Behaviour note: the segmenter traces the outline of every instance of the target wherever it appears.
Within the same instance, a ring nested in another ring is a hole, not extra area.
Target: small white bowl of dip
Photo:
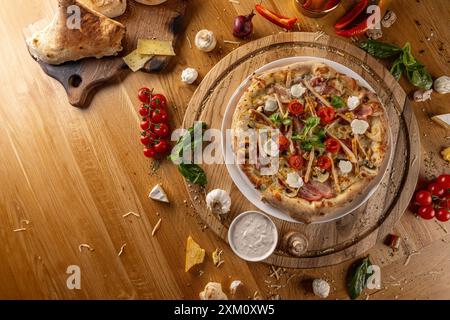
[[[278,242],[278,231],[273,221],[266,215],[257,211],[246,211],[237,216],[232,222],[228,231],[228,241],[235,254],[244,260],[252,262],[262,261],[268,258],[274,251]]]

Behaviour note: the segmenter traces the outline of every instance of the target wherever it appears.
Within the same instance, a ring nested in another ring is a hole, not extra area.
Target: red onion
[[[248,15],[244,16],[245,15],[241,15],[237,16],[234,20],[233,29],[233,35],[238,38],[244,38],[250,35],[253,31],[253,26],[252,19],[255,15],[252,10],[252,12]]]

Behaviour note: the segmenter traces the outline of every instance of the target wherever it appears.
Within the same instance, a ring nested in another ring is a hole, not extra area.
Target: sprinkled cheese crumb
[[[360,99],[356,96],[350,96],[347,100],[347,105],[349,109],[349,110],[353,110],[357,108],[358,107],[360,103]]]
[[[131,215],[138,217],[140,217],[140,215],[134,212],[129,212],[121,216],[124,218],[125,218]]]
[[[126,243],[124,243],[121,247],[118,253],[119,258],[123,253],[126,246]]]
[[[367,130],[369,127],[369,126],[368,122],[364,120],[354,119],[351,123],[352,132],[355,134],[364,134]]]
[[[92,252],[92,251],[96,250],[89,245],[87,244],[80,244],[79,247],[79,251],[82,252],[82,249],[85,248]]]
[[[341,160],[338,165],[342,173],[345,174],[350,173],[352,171],[353,167],[352,163],[349,161]]]
[[[152,231],[152,237],[155,236],[156,232],[158,231],[161,225],[162,219],[160,218],[155,226]]]
[[[28,230],[25,228],[17,228],[19,229],[14,229],[13,232],[20,232]]]

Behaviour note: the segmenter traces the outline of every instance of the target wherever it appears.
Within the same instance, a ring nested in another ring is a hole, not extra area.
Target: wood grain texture
[[[286,234],[292,231],[303,233],[309,240],[308,251],[300,258],[289,256],[284,249],[281,240],[276,252],[265,261],[277,266],[293,268],[319,267],[336,264],[362,254],[384,238],[400,218],[408,205],[415,187],[419,171],[420,159],[419,130],[405,93],[384,67],[380,66],[378,62],[354,46],[348,46],[346,42],[333,37],[324,36],[316,40],[317,33],[283,33],[259,39],[237,49],[220,61],[207,75],[194,94],[188,106],[184,121],[184,128],[190,128],[196,120],[207,122],[208,128],[221,129],[224,121],[231,127],[231,119],[224,118],[230,98],[243,81],[256,70],[268,63],[278,59],[296,56],[310,56],[324,58],[338,62],[355,71],[368,81],[376,91],[386,108],[389,121],[388,125],[392,139],[390,143],[394,155],[392,163],[378,189],[363,206],[345,217],[328,223],[305,225],[284,221],[277,218],[273,219],[277,226],[280,239]],[[213,231],[226,241],[228,228],[232,220],[242,212],[256,209],[236,187],[232,181],[223,162],[219,164],[203,165],[209,180],[206,192],[220,187],[231,194],[233,206],[229,215],[222,221],[206,209],[204,193],[199,194],[199,190],[187,183],[187,189],[195,209]]]
[[[126,33],[123,43],[124,50],[115,57],[106,57],[101,59],[89,58],[74,62],[68,62],[57,66],[39,62],[44,72],[59,81],[66,91],[71,105],[82,108],[87,106],[98,88],[112,81],[122,79],[122,75],[132,72],[121,58],[136,49],[138,39],[154,39],[169,41],[175,46],[179,36],[183,29],[187,0],[170,0],[160,6],[148,6],[129,0],[126,13],[115,19],[126,26]],[[153,57],[142,69],[143,72],[161,72],[169,63],[172,57],[164,56]]]
[[[164,161],[156,174],[150,174],[150,162],[142,156],[142,147],[139,142],[139,122],[136,92],[143,85],[155,87],[156,91],[164,93],[176,107],[170,109],[173,129],[180,127],[189,101],[197,87],[182,84],[179,79],[182,70],[187,66],[196,67],[202,79],[212,67],[238,46],[227,44],[222,40],[233,40],[230,24],[235,15],[249,13],[254,2],[241,0],[238,6],[223,0],[212,1],[192,0],[189,10],[190,22],[180,40],[180,46],[172,70],[158,74],[135,73],[98,91],[89,109],[83,110],[70,107],[64,90],[58,82],[48,77],[30,57],[23,40],[22,28],[43,17],[50,18],[54,12],[54,0],[3,1],[0,7],[0,55],[5,63],[0,64],[0,160],[0,258],[0,299],[154,299],[158,298],[195,299],[208,281],[220,281],[226,289],[232,280],[241,279],[246,283],[234,298],[248,299],[257,291],[265,298],[277,292],[285,299],[314,299],[309,280],[318,277],[329,279],[332,289],[329,299],[347,299],[344,277],[351,261],[329,267],[286,271],[293,276],[287,285],[287,274],[276,282],[265,263],[246,263],[235,256],[223,241],[204,225],[194,209],[182,202],[189,199],[181,178],[174,166]],[[393,232],[403,237],[400,251],[394,252],[379,241],[368,253],[381,268],[383,285],[381,290],[368,291],[371,299],[448,299],[450,295],[449,224],[420,220],[407,210],[393,230],[383,230],[379,232]],[[407,40],[411,41],[414,53],[435,77],[450,73],[450,35],[446,30],[450,9],[446,0],[422,1],[396,0],[392,8],[399,17],[393,27],[384,31],[384,41],[401,45]],[[448,112],[450,95],[433,94],[432,100],[424,103],[413,103],[409,117],[414,113],[419,123],[421,147],[421,175],[430,178],[450,168],[438,155],[441,148],[449,145],[449,133],[429,120],[429,116]],[[267,7],[289,15],[299,15],[301,30],[314,32],[319,28],[333,35],[331,24],[352,4],[348,0],[335,12],[324,18],[316,20],[304,18],[297,13],[289,0],[266,1]],[[207,260],[199,267],[204,273],[184,273],[184,245],[189,234],[207,251]],[[190,48],[186,36],[192,41],[197,31],[204,28],[212,29],[219,39],[219,48],[208,55]],[[66,287],[67,267],[74,264],[80,266],[82,274],[81,290],[70,290]],[[149,191],[158,181],[163,184],[171,201],[170,205],[151,202],[147,196]],[[258,16],[254,18],[255,31],[252,40],[282,31]],[[214,267],[209,254],[218,247],[224,248],[225,263],[219,268]],[[12,232],[22,225],[21,219],[31,220],[25,232]],[[149,233],[161,217],[161,228],[153,238]],[[401,85],[409,96],[414,90],[403,78]],[[88,243],[95,251],[77,250],[80,243]],[[140,217],[121,218],[128,211],[138,212]],[[420,251],[404,266],[408,253]],[[119,258],[117,254],[123,243],[128,244]],[[281,288],[268,286],[281,283]]]

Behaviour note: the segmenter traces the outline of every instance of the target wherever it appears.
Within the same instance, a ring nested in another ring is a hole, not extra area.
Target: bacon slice
[[[290,90],[280,85],[275,85],[274,88],[275,92],[279,97],[282,103],[289,103],[291,98]]]
[[[367,104],[364,104],[362,105],[356,109],[355,109],[354,113],[359,120],[367,120],[367,118],[373,114],[373,110],[371,106]]]
[[[311,187],[311,184],[306,184],[301,188],[300,189],[298,193],[298,196],[308,201],[318,201],[322,199],[323,197],[321,193],[316,190],[317,189]]]
[[[323,183],[316,181],[311,181],[309,184],[312,189],[317,190],[317,192],[321,194],[324,198],[328,199],[334,197],[334,193],[332,188],[327,183]]]

